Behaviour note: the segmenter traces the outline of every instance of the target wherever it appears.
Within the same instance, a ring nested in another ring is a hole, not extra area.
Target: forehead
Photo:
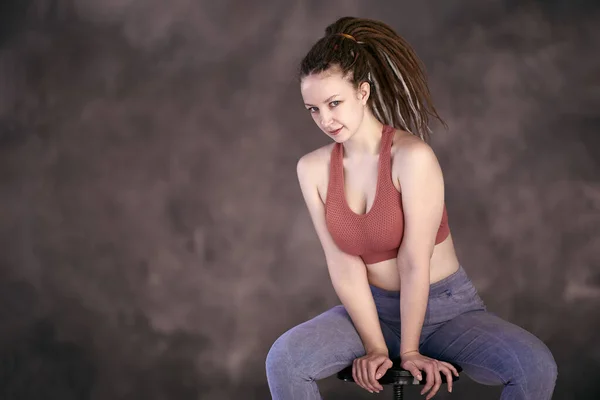
[[[352,90],[352,86],[348,79],[344,78],[340,72],[334,71],[326,71],[316,74],[312,74],[303,78],[301,82],[301,92],[305,102],[313,104],[322,102],[334,94],[347,94]]]

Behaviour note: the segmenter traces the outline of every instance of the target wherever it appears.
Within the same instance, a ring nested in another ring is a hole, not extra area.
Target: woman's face
[[[326,71],[304,77],[301,83],[301,92],[306,108],[311,114],[318,127],[336,142],[343,142],[353,135],[358,129],[363,119],[369,94],[369,83],[363,83],[359,89],[355,89],[349,79],[343,77],[338,68],[331,68]]]

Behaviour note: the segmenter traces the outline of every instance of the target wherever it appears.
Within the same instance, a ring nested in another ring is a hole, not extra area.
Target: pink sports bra
[[[378,177],[375,197],[371,209],[364,214],[357,214],[351,210],[346,201],[344,185],[343,149],[342,143],[336,143],[331,153],[329,182],[325,208],[327,227],[334,241],[341,250],[349,254],[361,257],[365,263],[370,264],[390,259],[396,258],[404,234],[404,218],[402,205],[401,194],[393,185],[391,171],[391,149],[393,138],[394,128],[384,124],[379,158]],[[442,242],[450,234],[446,207],[444,206],[441,223],[436,236],[436,244]]]

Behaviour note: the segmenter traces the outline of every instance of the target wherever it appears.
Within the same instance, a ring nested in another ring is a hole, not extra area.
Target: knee
[[[276,372],[280,373],[294,365],[294,358],[292,353],[293,345],[291,342],[289,333],[285,333],[278,338],[272,345],[267,354],[266,361],[266,366],[267,374],[272,374]]]
[[[554,358],[551,352],[543,342],[539,341],[537,344],[532,346],[528,352],[524,352],[521,362],[521,369],[525,375],[524,377],[528,386],[544,392],[551,392],[555,385],[558,373],[558,368]]]
[[[534,359],[536,366],[535,370],[537,371],[537,378],[544,382],[545,386],[554,387],[557,378],[558,372],[558,368],[555,360],[550,350],[542,343],[535,356]]]

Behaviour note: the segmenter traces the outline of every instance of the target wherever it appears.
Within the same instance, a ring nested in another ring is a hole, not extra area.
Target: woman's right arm
[[[360,336],[367,353],[383,353],[387,356],[388,350],[381,329],[374,300],[368,283],[366,266],[360,257],[350,255],[341,251],[334,242],[326,227],[324,206],[317,189],[317,179],[323,169],[318,166],[319,161],[314,153],[309,153],[298,160],[297,167],[297,174],[302,193],[317,234],[323,248],[328,269],[334,290],[349,314]]]

